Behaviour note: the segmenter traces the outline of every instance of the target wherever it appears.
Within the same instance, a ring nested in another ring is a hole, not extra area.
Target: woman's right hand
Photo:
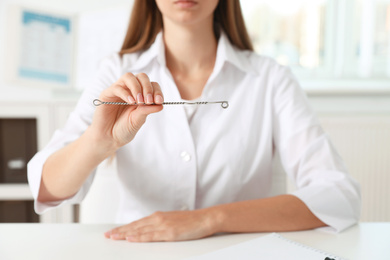
[[[150,81],[149,77],[144,72],[136,75],[130,73],[126,73],[115,83],[101,93],[99,100],[107,102],[125,102],[133,104],[141,104],[132,106],[114,105],[102,105],[97,107],[89,130],[107,153],[113,153],[119,148],[133,140],[137,132],[145,122],[148,115],[162,110],[163,96],[161,89],[158,83]],[[154,103],[158,105],[147,105]]]

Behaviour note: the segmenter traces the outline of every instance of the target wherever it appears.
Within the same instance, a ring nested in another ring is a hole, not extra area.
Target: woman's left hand
[[[121,226],[105,233],[105,237],[117,240],[125,240],[132,242],[148,242],[193,240],[209,236],[217,232],[217,224],[218,222],[211,209],[199,209],[201,210],[185,211],[161,212],[157,212],[149,216],[123,226]]]

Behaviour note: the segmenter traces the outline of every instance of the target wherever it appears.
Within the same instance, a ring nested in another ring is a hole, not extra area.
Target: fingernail
[[[143,97],[141,93],[138,93],[137,98],[137,103],[144,103],[144,101]]]
[[[128,101],[131,105],[132,104],[136,103],[133,97],[132,96],[128,96]]]
[[[109,237],[112,239],[116,239],[120,238],[120,234],[113,234]]]
[[[160,95],[156,95],[155,100],[156,103],[161,104],[163,103],[163,97]]]
[[[146,98],[146,103],[148,104],[152,104],[153,102],[153,96],[150,94],[148,94]]]
[[[110,238],[111,232],[112,231],[108,231],[104,233],[105,237]]]

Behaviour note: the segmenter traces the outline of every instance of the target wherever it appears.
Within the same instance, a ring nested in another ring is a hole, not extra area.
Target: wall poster
[[[10,72],[11,80],[21,81],[26,85],[39,85],[52,87],[69,87],[73,84],[74,36],[74,24],[73,17],[49,12],[33,10],[21,7],[13,7],[10,17],[10,27],[7,34],[10,50],[7,60]]]

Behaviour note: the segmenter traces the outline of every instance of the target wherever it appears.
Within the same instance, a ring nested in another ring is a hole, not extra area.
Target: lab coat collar
[[[244,51],[240,50],[231,44],[226,34],[222,31],[221,31],[218,43],[216,61],[214,70],[219,70],[225,63],[229,63],[233,65],[238,69],[244,72],[256,73],[248,58],[249,55],[244,54],[249,51]],[[152,61],[156,59],[161,66],[166,66],[165,52],[165,48],[163,38],[163,32],[159,32],[156,37],[154,42],[149,49],[141,53],[137,61],[132,67],[133,70],[140,70],[148,66]]]

